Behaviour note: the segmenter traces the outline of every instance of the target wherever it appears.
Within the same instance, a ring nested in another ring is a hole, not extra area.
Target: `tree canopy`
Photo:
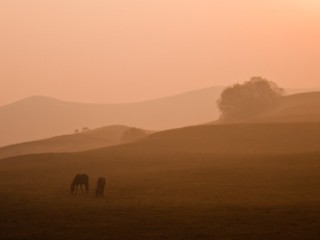
[[[123,134],[122,137],[122,141],[125,142],[130,142],[135,141],[146,136],[147,135],[145,131],[144,130],[132,127],[132,128],[127,129]]]
[[[247,81],[242,84],[237,83],[225,89],[222,93],[220,97],[217,102],[219,110],[221,111],[221,120],[228,121],[239,120],[257,115],[276,106],[279,102],[281,98],[284,94],[284,90],[275,83],[261,77],[253,77],[248,81]]]

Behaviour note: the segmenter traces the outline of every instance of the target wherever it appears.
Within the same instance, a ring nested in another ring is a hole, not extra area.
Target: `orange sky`
[[[31,95],[45,95],[73,101],[90,102],[128,102],[154,98],[215,85],[225,85],[245,80],[254,75],[261,75],[288,87],[320,87],[320,0],[235,0],[231,1],[199,0],[0,0],[0,90],[0,105]]]

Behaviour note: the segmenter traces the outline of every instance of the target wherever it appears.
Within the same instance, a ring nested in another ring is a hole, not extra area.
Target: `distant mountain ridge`
[[[204,123],[217,118],[219,113],[215,103],[224,87],[211,87],[169,97],[142,102],[123,104],[102,104],[76,103],[63,101],[48,97],[36,96],[21,100],[11,104],[0,107],[0,146],[35,140],[72,133],[75,129],[84,127],[95,128],[112,125],[121,125],[132,126],[144,129],[161,130],[176,128]]]
[[[144,129],[161,130],[171,129],[206,123],[218,119],[220,113],[216,105],[216,102],[225,87],[221,86],[215,86],[172,96],[143,102],[115,104],[107,104],[77,103],[64,101],[48,97],[38,96],[31,97],[0,107],[0,146],[32,141],[71,133],[76,129],[85,127],[96,128],[113,125],[121,125],[132,126]],[[288,94],[310,91],[312,89],[286,89]]]

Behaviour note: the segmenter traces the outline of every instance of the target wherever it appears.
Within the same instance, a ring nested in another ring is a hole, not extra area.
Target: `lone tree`
[[[258,115],[261,113],[274,107],[278,104],[281,98],[284,94],[284,90],[275,83],[261,77],[253,77],[248,81],[247,81],[242,84],[235,84],[225,89],[222,93],[220,97],[217,102],[218,107],[221,112],[221,120],[228,121],[239,120]]]
[[[137,128],[131,127],[133,128],[129,128],[123,133],[122,137],[122,141],[125,142],[130,142],[135,141],[146,136],[147,135],[145,131]]]

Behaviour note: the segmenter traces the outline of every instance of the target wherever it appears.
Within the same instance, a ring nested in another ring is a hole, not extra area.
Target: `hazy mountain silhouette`
[[[144,102],[121,104],[98,104],[78,103],[68,102],[46,97],[38,96],[31,97],[2,107],[0,107],[0,146],[35,140],[72,133],[75,129],[84,127],[95,128],[111,125],[123,125],[134,126],[139,128],[157,130],[164,130],[200,124],[212,121],[219,117],[219,112],[216,105],[217,100],[224,87],[211,87],[169,97]],[[288,93],[300,92],[307,91],[307,89],[288,89]]]
[[[123,134],[130,128],[126,126],[115,125],[87,131],[76,134],[66,135],[35,141],[12,145],[0,148],[0,159],[10,157],[21,155],[40,153],[68,152],[82,151],[116,145],[124,143]],[[147,134],[152,133],[152,131],[147,131],[143,131]]]
[[[84,127],[95,128],[111,125],[122,125],[133,126],[145,129],[160,130],[180,127],[207,122],[218,117],[218,111],[215,106],[215,102],[224,87],[212,87],[169,97],[144,102],[121,104],[97,104],[77,103],[67,102],[51,98],[39,96],[32,97],[1,107],[0,108],[0,146],[45,138],[72,133],[75,129]]]
[[[303,144],[293,147],[291,143],[284,150],[281,141],[286,142],[295,138],[294,143],[299,142],[303,142],[309,145],[308,136],[313,139],[310,128],[314,129],[313,134],[317,132],[317,125],[302,124],[309,122],[320,122],[320,92],[311,92],[291,95],[284,97],[279,107],[258,117],[249,119],[248,118],[247,122],[265,123],[280,122],[286,123],[301,122],[301,125],[288,124],[290,125],[232,125],[228,126],[224,125],[207,129],[199,128],[191,128],[179,129],[157,134],[148,138],[146,150],[152,149],[152,143],[149,147],[150,142],[160,141],[156,147],[164,147],[163,152],[172,151],[167,146],[173,146],[176,150],[180,149],[180,151],[217,152],[221,153],[236,152],[252,153],[261,152],[264,148],[267,153],[275,151],[277,152],[283,152],[295,150],[302,146],[301,151],[309,148]],[[92,130],[79,134],[74,134],[56,137],[37,141],[18,144],[0,148],[0,158],[36,153],[72,152],[81,151],[106,147],[123,143],[121,136],[129,128],[125,126],[111,126]],[[40,97],[44,106],[57,105],[57,100]],[[38,98],[32,98],[27,101],[23,101],[19,104],[29,104],[33,105],[32,100],[41,107],[38,103]],[[302,130],[302,134],[295,134],[296,130],[295,127]],[[312,147],[307,151],[316,151],[317,147]],[[311,146],[318,141],[312,141]],[[247,137],[244,142],[240,139]],[[279,140],[279,144],[274,144]],[[254,149],[256,145],[259,149]],[[62,105],[66,103],[61,102]],[[303,133],[307,134],[305,137]]]

